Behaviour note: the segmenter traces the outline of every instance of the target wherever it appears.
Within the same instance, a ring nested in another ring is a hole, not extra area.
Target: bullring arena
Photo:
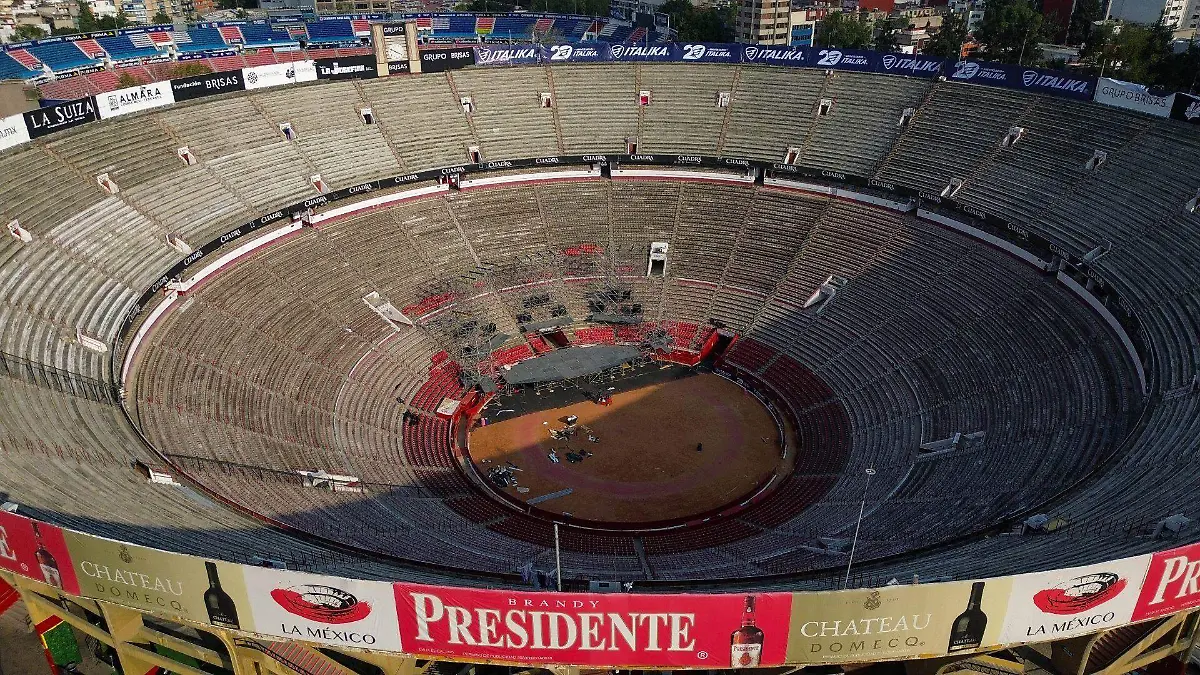
[[[134,663],[189,671],[133,644],[175,631],[199,660],[229,672],[392,672],[417,673],[435,661],[569,667],[730,668],[730,633],[756,621],[762,666],[988,656],[1031,672],[1048,664],[1051,640],[1087,638],[1088,650],[1061,672],[1111,672],[1164,645],[1177,666],[1193,638],[1200,595],[1172,585],[1167,608],[1147,607],[1142,583],[1178,584],[1196,553],[1197,364],[1200,137],[1192,127],[1096,104],[938,79],[742,64],[545,64],[289,86],[190,101],[49,136],[0,155],[1,217],[29,235],[0,244],[3,484],[8,518],[43,522],[36,539],[77,569],[51,585],[44,560],[1,577],[17,588],[35,623],[63,621]],[[692,603],[717,626],[665,662],[633,649],[623,662],[487,649],[486,630],[469,651],[436,626],[486,609],[507,602],[609,602],[649,617],[648,602]],[[932,637],[847,655],[808,633],[807,617],[879,610],[933,617]],[[1057,635],[1019,595],[1103,572],[1125,610]],[[318,584],[341,612],[392,606],[376,634],[318,631],[323,610],[297,591],[286,616],[254,593]],[[195,607],[120,592],[109,571],[142,568],[195,585]],[[621,356],[585,372],[538,371],[536,363],[600,353]],[[968,607],[991,616],[975,642],[954,643],[954,617]],[[524,366],[535,371],[523,385],[505,379]],[[204,595],[223,588],[237,612]]]

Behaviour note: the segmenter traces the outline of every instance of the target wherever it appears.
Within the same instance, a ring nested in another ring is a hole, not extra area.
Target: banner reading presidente
[[[404,583],[394,585],[402,639],[406,653],[468,659],[622,667],[651,666],[729,668],[782,665],[785,655],[792,594],[778,593],[743,595],[656,595],[523,592],[425,586]]]

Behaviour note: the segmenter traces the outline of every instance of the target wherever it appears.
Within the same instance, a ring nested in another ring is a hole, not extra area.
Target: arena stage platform
[[[637,359],[641,353],[637,347],[619,345],[615,346],[603,345],[572,347],[560,349],[538,357],[519,362],[504,370],[503,375],[505,381],[512,385],[520,385],[573,379],[612,368]]]

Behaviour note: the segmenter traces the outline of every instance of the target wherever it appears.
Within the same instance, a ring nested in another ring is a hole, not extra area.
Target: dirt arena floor
[[[536,508],[588,520],[632,524],[685,518],[727,505],[745,495],[774,472],[781,461],[776,427],[769,413],[756,398],[722,377],[706,373],[614,394],[611,406],[602,406],[589,401],[497,421],[475,429],[469,436],[471,457],[481,472],[512,461],[518,485],[504,490],[523,502],[570,488],[572,493],[536,503]],[[552,439],[548,431],[566,426],[559,419],[574,414],[600,441],[589,442],[585,431],[566,441]],[[567,454],[586,450],[594,454],[576,463],[568,462]],[[547,455],[554,450],[561,462],[553,463]]]

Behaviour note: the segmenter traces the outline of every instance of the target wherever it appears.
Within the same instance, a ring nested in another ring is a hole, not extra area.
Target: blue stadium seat
[[[97,41],[114,60],[151,57],[159,54],[158,50],[152,47],[136,47],[127,35],[119,35],[115,37],[106,37],[98,38]]]
[[[188,32],[192,39],[192,43],[180,45],[180,50],[187,52],[211,50],[221,50],[227,47],[218,30],[214,28],[192,28]]]
[[[61,42],[52,44],[38,45],[27,50],[48,66],[53,70],[64,70],[102,63],[95,59],[90,59],[72,42]]]
[[[350,41],[355,39],[351,21],[342,19],[323,20],[307,24],[310,41],[317,42],[342,41]]]

